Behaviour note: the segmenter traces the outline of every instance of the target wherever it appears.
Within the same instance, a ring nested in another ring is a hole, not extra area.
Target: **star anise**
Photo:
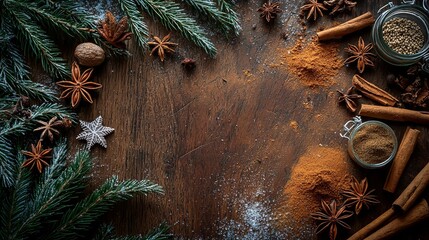
[[[325,5],[329,7],[333,7],[330,13],[331,16],[337,12],[342,12],[346,10],[350,11],[356,6],[357,2],[353,2],[348,0],[328,0],[323,2],[324,4]]]
[[[348,109],[352,112],[355,112],[357,109],[357,105],[354,100],[354,99],[358,99],[362,97],[361,95],[357,94],[352,94],[354,87],[353,89],[353,86],[349,88],[346,93],[344,93],[341,91],[337,90],[337,91],[340,95],[338,99],[338,103],[345,102],[347,109]]]
[[[352,216],[353,212],[346,210],[346,206],[342,206],[339,208],[337,208],[337,204],[335,200],[334,200],[329,204],[323,200],[321,201],[322,211],[311,214],[311,217],[316,220],[322,222],[317,226],[316,233],[318,234],[322,232],[329,227],[329,235],[331,240],[335,240],[337,235],[337,231],[338,225],[347,229],[352,228],[348,224],[342,221]]]
[[[71,103],[73,108],[79,104],[82,97],[89,103],[93,103],[92,98],[88,90],[94,90],[98,89],[102,87],[102,85],[98,83],[88,81],[93,71],[93,68],[88,68],[81,74],[80,68],[76,62],[73,62],[72,67],[72,81],[60,81],[56,83],[60,86],[66,88],[59,97],[62,98],[68,98],[71,94]]]
[[[112,45],[118,48],[125,48],[125,44],[124,41],[131,38],[132,33],[128,31],[129,27],[128,25],[128,21],[127,17],[123,17],[118,23],[115,17],[110,11],[107,11],[105,15],[105,19],[100,22],[100,25],[97,30],[102,37],[108,42]]]
[[[360,73],[363,73],[366,65],[369,66],[374,66],[374,64],[372,60],[371,61],[371,57],[375,57],[375,54],[369,52],[373,47],[372,43],[365,45],[364,41],[361,36],[359,38],[357,47],[356,45],[349,44],[348,48],[344,50],[352,55],[344,61],[344,64],[348,64],[357,61],[357,68]]]
[[[34,131],[42,131],[41,135],[40,136],[40,140],[43,140],[47,135],[52,143],[54,136],[54,134],[59,134],[59,131],[54,127],[61,126],[64,124],[62,120],[57,120],[57,117],[52,117],[48,122],[37,120],[37,122],[43,125],[33,130]]]
[[[312,15],[313,17],[314,22],[317,19],[318,15],[323,16],[323,14],[322,10],[326,11],[328,9],[321,3],[320,3],[316,0],[309,0],[309,2],[301,7],[300,9],[302,12],[307,11],[308,11],[306,19],[308,20]]]
[[[280,3],[278,2],[271,2],[271,0],[267,0],[269,1],[265,3],[256,11],[261,12],[260,15],[261,18],[265,18],[265,20],[269,23],[271,20],[276,18],[277,14],[282,12],[282,10],[280,8]]]
[[[169,33],[169,34],[165,36],[162,39],[156,36],[153,36],[154,41],[148,42],[149,46],[153,47],[151,52],[150,55],[152,56],[154,52],[157,52],[158,55],[162,62],[163,62],[165,57],[165,53],[171,52],[169,53],[175,52],[173,48],[174,47],[178,45],[178,44],[171,42],[169,42],[171,35],[171,33]]]
[[[30,171],[35,165],[40,174],[41,173],[43,168],[43,165],[48,166],[49,164],[44,160],[52,157],[50,156],[46,156],[51,152],[52,148],[42,149],[42,147],[40,139],[35,147],[34,144],[31,144],[31,151],[22,151],[22,155],[23,154],[29,157],[22,165],[22,167],[26,167],[30,166]]]
[[[368,208],[369,208],[369,204],[375,204],[380,203],[376,198],[376,196],[371,194],[376,190],[373,189],[369,191],[368,190],[368,183],[366,178],[359,182],[354,176],[351,183],[349,189],[343,190],[341,194],[347,198],[345,202],[345,206],[354,206],[355,208],[355,213],[358,215],[361,211],[363,205],[364,205]]]

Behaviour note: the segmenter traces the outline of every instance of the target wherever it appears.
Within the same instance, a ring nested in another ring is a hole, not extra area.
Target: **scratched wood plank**
[[[212,35],[219,52],[216,59],[210,59],[192,44],[173,32],[173,41],[180,43],[176,55],[169,56],[164,64],[139,49],[131,42],[129,48],[133,56],[123,59],[111,59],[96,72],[95,80],[102,83],[103,87],[93,105],[83,105],[79,115],[82,120],[91,120],[102,114],[106,126],[114,127],[116,132],[107,138],[108,149],[95,148],[94,153],[98,160],[90,186],[95,187],[112,174],[125,178],[150,179],[162,185],[167,193],[163,196],[139,197],[116,208],[115,213],[109,216],[121,234],[131,234],[144,233],[164,220],[171,224],[175,223],[172,231],[176,236],[193,239],[197,238],[264,239],[287,238],[287,233],[276,233],[270,221],[256,222],[257,233],[251,235],[248,230],[237,227],[243,220],[242,211],[245,206],[263,207],[256,217],[269,218],[287,180],[292,166],[307,147],[321,144],[346,149],[346,143],[338,137],[338,130],[351,116],[341,107],[337,107],[335,90],[349,88],[354,69],[343,68],[332,87],[311,89],[302,85],[296,78],[283,69],[271,68],[269,64],[280,64],[278,49],[293,46],[300,28],[297,19],[297,12],[303,2],[297,0],[283,1],[283,12],[277,22],[271,26],[264,25],[255,11],[263,1],[239,1],[238,6],[243,25],[243,32],[239,37],[228,40],[218,34]],[[380,194],[383,204],[358,220],[352,222],[354,232],[389,207],[394,196],[385,195],[381,190],[387,171],[360,171],[361,176],[367,175]],[[403,189],[424,164],[428,133],[426,128],[416,126],[424,132],[418,143],[413,163],[408,167],[398,189]],[[390,67],[377,60],[377,71],[367,71],[363,76],[390,90],[384,80]],[[369,11],[374,12],[387,1],[360,1],[353,16]],[[402,235],[402,239],[429,239],[429,230],[416,227]],[[197,67],[193,73],[186,73],[179,64],[183,57],[191,57],[197,60]],[[323,22],[310,26],[304,37],[310,38],[317,27],[330,25],[330,20],[325,18]],[[153,35],[164,35],[169,32],[151,21],[150,30]],[[76,129],[72,134],[71,144],[75,149],[84,145],[73,139],[80,130]],[[398,135],[402,136],[405,125],[391,123]],[[358,34],[343,39],[342,46],[349,42],[356,42]],[[369,40],[368,30],[359,32]],[[345,16],[335,19],[339,22],[352,16]],[[288,40],[281,37],[284,31],[289,34]],[[296,121],[298,128],[290,127],[291,121]],[[271,233],[263,232],[267,228]]]

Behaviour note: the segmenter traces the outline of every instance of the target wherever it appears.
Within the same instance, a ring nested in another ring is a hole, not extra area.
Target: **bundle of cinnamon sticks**
[[[429,162],[413,180],[396,200],[392,205],[392,207],[373,221],[350,237],[348,240],[372,239],[385,239],[394,235],[398,232],[408,227],[429,217],[429,206],[425,199],[422,198],[422,194],[429,184]]]

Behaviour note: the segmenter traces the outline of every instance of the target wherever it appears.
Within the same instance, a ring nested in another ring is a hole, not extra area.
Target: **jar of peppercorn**
[[[429,59],[425,55],[429,56],[429,16],[427,11],[422,7],[416,4],[414,0],[412,1],[403,1],[403,4],[396,6],[391,2],[381,8],[378,12],[378,16],[373,26],[371,34],[377,55],[386,62],[396,66],[409,66],[423,59]]]

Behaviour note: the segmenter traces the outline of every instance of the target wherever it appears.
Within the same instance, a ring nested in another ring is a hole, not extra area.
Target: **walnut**
[[[74,55],[77,60],[78,63],[83,66],[92,67],[97,66],[103,63],[105,59],[105,53],[103,49],[94,43],[86,42],[87,43],[82,43],[77,46],[75,50]]]

